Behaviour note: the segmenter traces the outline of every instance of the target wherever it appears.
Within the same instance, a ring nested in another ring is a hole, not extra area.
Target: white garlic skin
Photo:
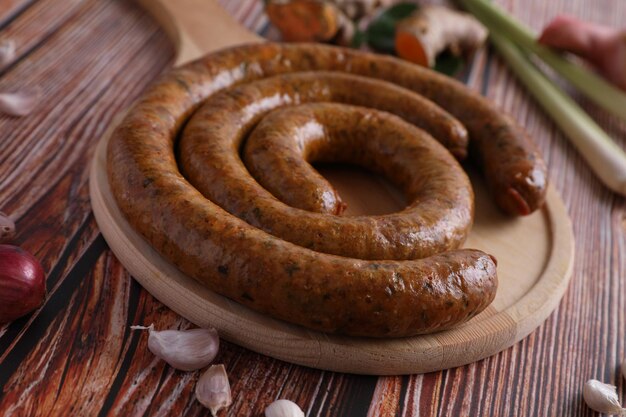
[[[304,417],[304,413],[297,404],[289,400],[283,399],[279,399],[268,406],[265,410],[265,417]]]
[[[626,415],[626,409],[622,408],[617,395],[615,386],[609,384],[605,384],[599,381],[591,379],[586,382],[583,391],[583,397],[588,406],[595,411],[611,415]]]
[[[176,369],[184,371],[194,371],[205,367],[211,363],[217,354],[219,347],[219,337],[217,331],[211,328],[207,329],[200,328],[183,330],[173,330],[155,331],[153,325],[146,327],[140,326],[132,326],[133,329],[149,329],[148,347],[150,351]]]
[[[8,39],[0,42],[0,66],[6,65],[10,63],[14,60],[15,56],[16,48],[16,43],[12,39]]]
[[[12,116],[25,116],[31,113],[37,105],[40,98],[38,92],[28,92],[25,91],[21,92],[8,93],[6,92],[0,93],[0,112]]]
[[[215,417],[218,411],[224,408],[229,407],[232,403],[232,399],[230,386],[224,365],[221,364],[217,365],[213,365],[204,373],[201,376],[196,384],[195,391],[196,398],[199,402],[210,410],[211,414]]]

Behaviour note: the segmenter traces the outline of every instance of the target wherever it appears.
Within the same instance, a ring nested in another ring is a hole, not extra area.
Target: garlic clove
[[[18,93],[0,93],[0,113],[4,113],[13,116],[24,116],[29,114],[35,107],[39,99],[39,93],[33,92],[20,92]]]
[[[621,372],[623,377],[626,378],[626,361],[624,361],[621,366]]]
[[[212,365],[199,379],[195,388],[195,394],[198,401],[210,410],[211,414],[215,417],[218,411],[224,408],[229,407],[232,403],[232,399],[230,386],[224,365]]]
[[[617,395],[615,386],[609,384],[605,384],[599,381],[591,379],[587,381],[583,389],[583,397],[588,406],[595,411],[611,415],[626,415],[626,409],[622,408]]]
[[[210,364],[217,354],[219,347],[219,337],[217,331],[211,328],[207,329],[198,328],[183,330],[173,330],[155,331],[153,324],[148,327],[140,326],[131,326],[131,329],[136,330],[141,329],[149,331],[148,348],[156,356],[164,360],[171,366],[177,369],[185,371],[193,371],[204,367]]]
[[[289,400],[283,399],[279,399],[268,406],[265,410],[265,417],[304,417],[304,413],[297,404]]]
[[[10,39],[0,42],[0,66],[3,66],[12,62],[15,57],[16,45],[14,41]]]

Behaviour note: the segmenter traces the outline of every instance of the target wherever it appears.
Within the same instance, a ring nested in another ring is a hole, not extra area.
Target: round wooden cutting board
[[[499,288],[496,299],[488,309],[462,326],[446,332],[408,338],[389,339],[350,338],[318,333],[263,316],[206,289],[162,258],[131,227],[120,212],[110,191],[106,173],[106,151],[109,138],[107,133],[97,147],[91,169],[90,186],[91,202],[98,225],[113,252],[134,277],[155,297],[181,315],[199,326],[216,327],[224,339],[261,353],[290,362],[311,367],[343,372],[384,375],[419,373],[463,365],[492,355],[514,344],[540,325],[556,307],[567,287],[573,262],[574,242],[571,224],[564,205],[554,189],[549,187],[545,208],[527,217],[514,219],[501,214],[486,195],[485,186],[475,175],[471,175],[476,195],[476,221],[465,247],[480,249],[492,254],[498,259]],[[180,62],[222,46],[257,39],[226,16],[212,0],[162,0],[150,2],[151,6],[158,5],[153,11],[169,30],[177,30]],[[352,214],[390,212],[402,207],[402,198],[382,181],[366,173],[346,168],[326,168],[321,171],[337,188],[349,205]],[[186,16],[175,9],[180,5],[182,10],[199,10],[190,8],[192,3],[207,13],[227,27],[206,29],[206,20],[198,31],[181,32],[180,25],[188,27],[200,12]],[[219,42],[197,49],[198,42],[184,48],[179,43],[207,35],[206,30],[218,30],[221,36]]]

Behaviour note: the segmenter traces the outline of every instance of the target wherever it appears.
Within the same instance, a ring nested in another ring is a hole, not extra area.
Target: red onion
[[[42,305],[46,292],[44,271],[39,263],[32,255],[18,247],[10,245],[0,245],[0,323],[10,322],[34,310]]]

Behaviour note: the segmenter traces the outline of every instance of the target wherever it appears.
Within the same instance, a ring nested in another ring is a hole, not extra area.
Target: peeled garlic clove
[[[297,404],[289,400],[283,399],[279,399],[268,406],[265,410],[265,417],[304,417],[304,413]]]
[[[210,364],[217,354],[219,347],[219,336],[215,329],[204,329],[200,328],[184,330],[173,330],[155,331],[153,325],[148,327],[138,326],[131,326],[132,329],[145,329],[149,331],[148,348],[156,356],[164,360],[171,366],[177,369],[185,371],[193,371],[204,367]]]
[[[583,396],[585,401],[590,408],[598,412],[613,415],[626,415],[626,409],[622,408],[617,395],[615,386],[603,383],[593,379],[586,382],[583,391]]]
[[[199,379],[196,385],[195,392],[196,397],[199,402],[210,410],[211,414],[215,417],[218,411],[231,405],[232,401],[230,386],[224,365],[212,365]]]
[[[0,113],[4,113],[13,116],[24,116],[29,114],[35,107],[39,99],[39,94],[35,92],[20,92],[18,93],[0,93]]]
[[[15,57],[16,45],[14,41],[9,39],[4,41],[0,42],[0,66],[3,66],[13,61]]]

